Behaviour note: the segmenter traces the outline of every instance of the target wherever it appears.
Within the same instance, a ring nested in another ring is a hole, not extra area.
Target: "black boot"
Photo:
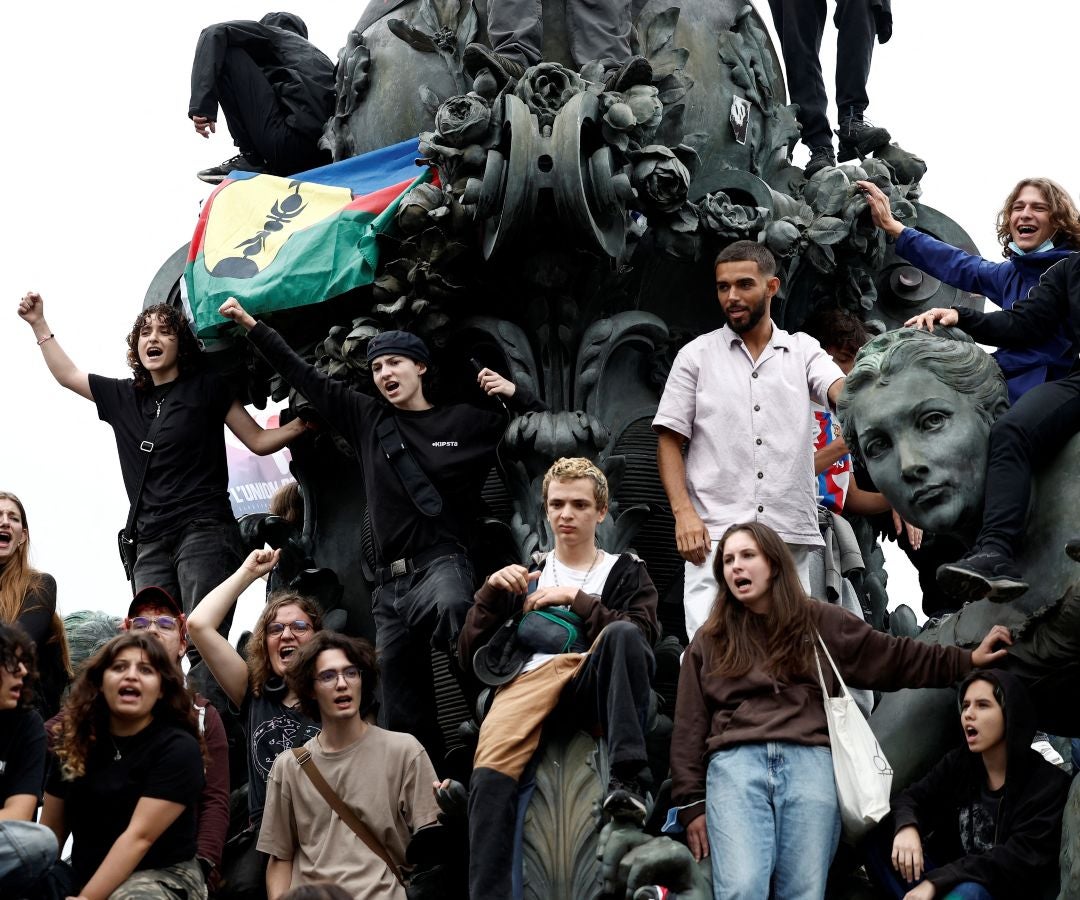
[[[840,127],[836,130],[839,140],[839,161],[844,162],[864,157],[874,151],[885,147],[891,140],[891,135],[885,128],[875,126],[863,117],[863,111],[855,107],[849,107],[840,120]]]
[[[810,147],[810,158],[804,169],[804,176],[808,179],[820,170],[826,167],[835,167],[837,164],[837,160],[833,152],[831,145],[814,147]]]

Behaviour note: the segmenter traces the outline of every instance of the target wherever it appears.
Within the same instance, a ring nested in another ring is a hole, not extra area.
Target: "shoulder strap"
[[[133,534],[137,513],[157,434],[159,430],[165,408],[165,399],[163,398],[162,403],[150,425],[145,439],[140,445],[140,449],[146,454],[145,461],[131,504],[125,528],[125,532],[129,537]]]
[[[376,431],[380,446],[416,508],[425,516],[436,517],[442,513],[442,498],[413,457],[405,443],[393,414],[387,414],[377,422]]]
[[[819,631],[815,630],[816,638],[827,659],[840,686],[841,696],[848,696],[848,690],[844,681]],[[820,685],[823,693],[827,699],[829,695],[824,680],[820,660],[820,656],[817,652],[817,648],[815,646],[815,656]]]
[[[399,884],[404,884],[397,867],[384,847],[358,817],[330,787],[312,759],[309,751],[302,747],[293,747],[292,751],[302,769],[318,792],[338,816],[356,835],[361,841],[384,862]]]

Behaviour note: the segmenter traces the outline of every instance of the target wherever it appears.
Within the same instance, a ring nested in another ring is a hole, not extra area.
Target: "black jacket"
[[[286,111],[286,123],[296,131],[314,138],[320,137],[326,122],[333,113],[335,101],[335,83],[334,66],[328,57],[306,40],[307,29],[301,18],[289,13],[269,13],[259,21],[232,21],[209,26],[200,33],[192,66],[189,117],[203,116],[216,121],[218,117],[218,98],[216,86],[228,48],[242,48],[251,56],[272,84],[279,103]]]
[[[1055,873],[1060,844],[1062,815],[1069,787],[1069,777],[1030,747],[1036,728],[1032,704],[1021,682],[1008,673],[994,670],[982,673],[1000,684],[1005,696],[1006,777],[996,821],[994,846],[986,852],[965,854],[959,831],[960,812],[980,802],[986,775],[981,756],[961,747],[951,751],[923,778],[893,799],[893,813],[896,832],[908,825],[916,826],[929,849],[939,860],[952,859],[925,875],[942,896],[957,883],[971,881],[984,885],[995,899],[1038,897],[1038,884]]]
[[[959,315],[958,326],[978,342],[999,347],[1019,349],[1037,346],[1063,326],[1067,338],[1072,339],[1074,353],[1080,350],[1077,339],[1080,329],[1080,253],[1073,253],[1048,269],[1026,298],[1016,302],[1011,309],[987,313],[965,308],[956,308]]]

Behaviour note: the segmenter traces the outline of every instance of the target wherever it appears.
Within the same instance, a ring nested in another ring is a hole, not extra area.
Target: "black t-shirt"
[[[46,753],[46,743],[44,725],[40,715],[34,710],[15,709],[0,712],[0,808],[11,796],[29,794],[40,799],[44,780]]]
[[[417,411],[404,411],[353,390],[348,385],[324,375],[295,354],[278,333],[261,322],[249,334],[249,338],[277,371],[304,396],[355,449],[363,466],[366,498],[379,560],[382,564],[413,556],[434,545],[451,542],[463,543],[475,518],[483,483],[494,461],[494,452],[507,424],[506,412],[491,401],[485,407],[457,404]],[[443,507],[441,515],[429,518],[418,511],[378,442],[377,425],[386,416],[393,416],[412,456],[442,497]],[[516,410],[537,404],[521,387],[511,400]]]
[[[227,384],[215,374],[194,373],[144,392],[136,392],[133,379],[113,379],[91,374],[88,382],[101,419],[113,427],[125,486],[130,504],[146,461],[140,447],[157,412],[157,401],[163,398],[161,422],[139,506],[136,530],[141,541],[170,536],[192,521],[201,518],[226,521],[232,518],[228,495],[228,477],[223,422],[235,398]]]
[[[969,805],[960,807],[958,815],[960,840],[966,854],[976,854],[990,850],[995,846],[996,829],[1001,803],[1004,793],[1004,786],[994,791],[984,785],[977,800]]]
[[[64,801],[64,815],[73,838],[72,863],[78,883],[82,885],[91,878],[117,839],[128,827],[137,804],[143,796],[185,805],[184,811],[156,840],[136,866],[136,870],[162,868],[195,858],[196,852],[196,809],[205,781],[202,755],[197,738],[180,728],[156,721],[135,735],[124,738],[105,736],[89,752],[84,775],[72,781],[63,780],[57,763],[51,766],[46,791]]]
[[[248,797],[249,817],[252,823],[260,823],[265,803],[266,781],[274,761],[280,753],[302,745],[320,732],[320,726],[295,709],[285,706],[279,699],[284,693],[283,685],[278,681],[267,686],[258,698],[249,692],[243,702],[240,712],[248,742]]]

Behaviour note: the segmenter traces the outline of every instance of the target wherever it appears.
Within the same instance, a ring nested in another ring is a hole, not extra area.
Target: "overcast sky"
[[[57,576],[61,612],[93,607],[122,614],[130,597],[115,550],[115,534],[128,512],[110,427],[97,420],[94,406],[51,381],[28,327],[15,316],[18,299],[29,289],[43,293],[49,323],[73,360],[86,371],[124,377],[124,340],[155,271],[190,235],[207,189],[193,173],[235,153],[223,132],[206,142],[196,136],[186,116],[191,55],[201,27],[217,20],[260,17],[267,9],[262,4],[191,1],[166,7],[152,4],[19,3],[9,5],[5,116],[5,258],[0,270],[0,385],[8,424],[0,440],[0,489],[16,492],[27,505],[35,566]],[[1074,4],[1051,0],[963,2],[904,0],[895,4],[895,35],[875,53],[868,116],[929,163],[923,198],[964,226],[985,255],[998,259],[993,218],[1014,181],[1029,175],[1050,176],[1076,196],[1080,181],[1075,159],[1080,131],[1072,104],[1080,13]],[[316,1],[292,6],[309,24],[311,40],[334,59],[363,6]],[[827,85],[831,80],[834,34],[829,31],[823,56]],[[910,599],[911,583],[894,577],[893,600]]]

